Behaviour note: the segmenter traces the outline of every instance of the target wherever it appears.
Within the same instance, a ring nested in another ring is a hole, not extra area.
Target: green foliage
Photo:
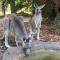
[[[11,12],[15,13],[14,12],[16,13],[18,10],[22,10],[21,9],[26,7],[28,9],[24,9],[27,11],[28,10],[33,13],[35,11],[33,6],[36,2],[37,5],[40,5],[45,4],[46,5],[44,9],[43,7],[43,14],[45,17],[48,16],[52,18],[55,14],[54,9],[55,9],[54,5],[53,0],[1,0],[2,5],[2,9],[3,11],[7,10],[3,8],[7,8],[8,4],[10,4],[11,8]]]
[[[53,21],[52,20],[52,25],[51,23],[47,29],[49,33],[54,34],[60,34],[60,13],[58,14],[57,15]]]
[[[21,9],[26,7],[29,8],[31,4],[30,5],[31,0],[15,0],[15,8],[14,6],[15,9],[13,10],[18,11],[20,9],[21,11]]]
[[[54,22],[55,27],[56,25],[56,32],[60,33],[60,12],[55,19]]]
[[[32,0],[2,0],[0,1],[2,4],[2,9],[5,14],[6,7],[7,9],[8,4],[10,4],[11,8],[11,12],[14,13],[15,13],[20,9],[21,10],[23,8],[27,7],[28,11],[31,6],[31,4]]]

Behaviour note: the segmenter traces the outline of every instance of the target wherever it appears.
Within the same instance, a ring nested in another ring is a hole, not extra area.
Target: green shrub
[[[60,33],[60,12],[55,19],[54,22],[54,23],[56,30],[54,30],[58,33]]]

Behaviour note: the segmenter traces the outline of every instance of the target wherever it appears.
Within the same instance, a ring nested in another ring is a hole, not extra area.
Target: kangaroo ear
[[[46,4],[39,6],[41,10],[45,5]]]
[[[34,4],[34,7],[37,8],[39,6],[36,4]]]

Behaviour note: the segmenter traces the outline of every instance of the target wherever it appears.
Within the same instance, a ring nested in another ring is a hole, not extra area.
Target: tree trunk
[[[3,1],[2,3],[2,11],[5,17],[5,6]]]
[[[15,0],[10,0],[11,12],[12,13],[16,13],[15,8]]]

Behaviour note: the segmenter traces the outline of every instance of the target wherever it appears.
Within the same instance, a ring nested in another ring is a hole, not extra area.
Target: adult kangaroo
[[[33,39],[33,34],[37,34],[37,40],[40,40],[39,36],[40,32],[41,25],[42,19],[42,10],[41,10],[45,5],[46,4],[39,6],[38,5],[34,5],[35,9],[35,14],[30,21],[30,36],[31,34]]]
[[[10,47],[10,45],[8,43],[8,38],[10,30],[14,32],[15,32],[15,36],[16,36],[15,40],[18,47],[18,42],[23,42],[23,39],[28,39],[28,36],[25,28],[24,25],[23,17],[21,16],[18,17],[16,14],[12,13],[13,14],[9,14],[5,16],[3,20],[4,28],[5,41],[5,45],[6,47]]]

